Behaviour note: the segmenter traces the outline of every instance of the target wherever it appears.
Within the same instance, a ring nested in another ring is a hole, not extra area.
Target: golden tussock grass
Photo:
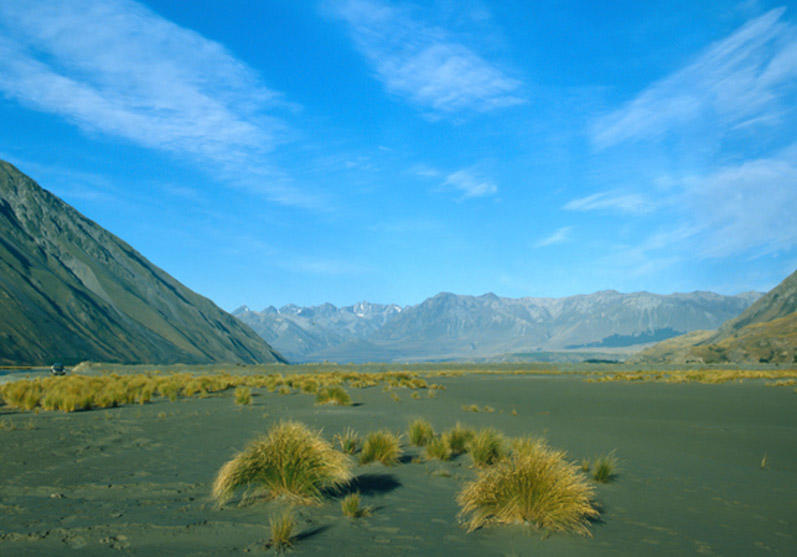
[[[496,430],[491,428],[485,428],[476,433],[473,437],[467,444],[467,450],[475,467],[482,468],[493,465],[504,457],[507,452],[506,442],[504,436]]]
[[[236,388],[234,393],[235,403],[239,405],[247,405],[251,404],[252,400],[252,393],[250,387],[241,386]]]
[[[456,499],[461,507],[461,515],[469,532],[490,524],[506,524],[525,523],[541,529],[556,532],[573,532],[589,536],[589,520],[598,517],[598,512],[592,503],[594,493],[593,488],[576,466],[565,459],[565,453],[550,448],[544,443],[530,439],[523,442],[515,443],[515,449],[511,455],[491,466],[480,471],[476,480],[467,483]]]
[[[219,470],[212,488],[212,496],[220,504],[229,499],[238,487],[254,488],[270,499],[283,497],[300,504],[318,503],[321,497],[322,489],[339,487],[351,479],[351,463],[348,457],[335,449],[317,432],[298,422],[283,421],[271,428],[266,435],[252,442]]]
[[[468,444],[475,436],[475,430],[468,428],[457,422],[457,424],[451,429],[443,434],[443,439],[450,449],[453,456],[457,456],[466,452]]]
[[[272,515],[269,520],[270,538],[266,548],[273,548],[277,553],[281,553],[292,547],[295,539],[296,521],[294,514],[289,509],[279,514]]]
[[[445,437],[443,436],[436,436],[425,445],[424,450],[424,455],[427,460],[436,460],[447,461],[452,458],[452,451]]]
[[[337,385],[319,388],[316,395],[316,405],[331,405],[348,406],[352,404],[351,398],[348,392],[342,387]]]
[[[790,380],[797,380],[797,369],[752,370],[736,369],[703,369],[699,370],[641,371],[615,372],[587,378],[587,382],[613,382],[617,381],[640,382],[687,383],[718,384],[732,382],[739,382],[747,380],[758,380],[771,381],[773,386],[788,385]]]
[[[381,430],[367,435],[363,444],[360,455],[360,463],[365,464],[373,462],[379,462],[387,466],[391,466],[397,463],[402,453],[399,437],[395,434],[386,430]]]
[[[361,445],[361,437],[353,429],[349,427],[343,433],[334,435],[334,440],[342,452],[351,455],[355,454]]]
[[[435,436],[434,430],[431,424],[426,420],[418,417],[409,424],[407,433],[410,444],[420,447],[426,446]]]
[[[616,476],[618,471],[618,461],[614,450],[607,454],[596,457],[592,463],[592,477],[596,482],[603,483],[611,482]]]
[[[343,515],[352,518],[359,518],[369,516],[371,512],[371,508],[361,506],[361,499],[360,494],[355,492],[348,495],[341,500],[341,510]]]

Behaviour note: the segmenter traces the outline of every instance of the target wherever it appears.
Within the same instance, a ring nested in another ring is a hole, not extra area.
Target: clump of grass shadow
[[[378,461],[384,465],[391,466],[397,463],[402,453],[398,436],[391,432],[386,430],[379,431],[370,433],[366,438],[363,444],[360,455],[360,463],[365,464]]]
[[[271,428],[266,435],[252,442],[219,470],[212,488],[212,496],[220,505],[229,499],[238,487],[254,488],[268,499],[285,498],[298,504],[314,504],[319,503],[323,489],[337,488],[351,480],[351,463],[348,457],[335,449],[317,432],[298,422],[283,421]]]
[[[552,449],[543,442],[531,439],[514,444],[513,453],[490,467],[482,469],[475,480],[467,484],[456,498],[461,508],[461,516],[469,532],[490,524],[504,524],[525,523],[547,531],[558,532],[573,532],[589,536],[588,523],[599,515],[592,502],[594,490],[577,466],[567,461],[564,452]]]
[[[251,404],[252,400],[252,393],[249,387],[242,386],[236,388],[234,392],[234,397],[236,405],[247,405]]]
[[[592,464],[592,479],[599,483],[607,483],[613,481],[617,475],[618,467],[618,460],[613,449],[612,451],[606,454],[595,458]]]
[[[371,514],[371,508],[361,506],[361,498],[359,493],[355,492],[348,495],[341,500],[341,510],[343,515],[352,518],[362,518]]]
[[[417,418],[410,423],[408,429],[408,438],[411,444],[415,446],[422,447],[426,446],[431,440],[435,438],[435,433],[433,428],[428,421],[422,418]]]
[[[295,540],[296,520],[292,510],[287,510],[279,514],[272,515],[269,520],[270,537],[269,541],[266,545],[267,548],[273,548],[277,553],[281,553],[292,547]]]
[[[330,405],[349,406],[352,402],[349,393],[342,387],[338,385],[332,385],[319,388],[316,394],[316,405]]]
[[[485,428],[476,433],[467,445],[467,449],[470,456],[475,467],[480,468],[484,468],[494,464],[506,456],[507,452],[506,442],[502,434],[492,428]]]
[[[341,451],[347,454],[352,455],[356,453],[361,444],[361,437],[353,429],[349,427],[341,434],[335,434],[334,439]]]

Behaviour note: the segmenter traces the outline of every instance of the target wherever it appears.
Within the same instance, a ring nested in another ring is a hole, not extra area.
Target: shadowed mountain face
[[[233,313],[292,359],[349,361],[463,358],[480,358],[540,350],[553,351],[582,348],[611,348],[635,346],[701,328],[716,327],[727,319],[738,315],[758,298],[757,292],[724,297],[707,291],[663,296],[644,292],[625,294],[614,291],[603,291],[592,294],[555,299],[547,298],[502,298],[490,293],[476,297],[441,293],[417,305],[404,308],[363,303],[338,309],[330,304],[308,308],[286,306],[278,310],[272,307],[257,313],[243,307]]]
[[[755,362],[760,363],[797,363],[797,270],[780,284],[760,298],[740,315],[724,323],[715,331],[703,331],[666,340],[640,353],[637,359],[642,362],[657,363],[671,362],[676,363],[693,362],[716,363],[728,362],[741,363]]]
[[[84,360],[131,363],[200,363],[223,362],[259,363],[281,361],[281,357],[250,329],[203,297],[195,293],[152,264],[127,244],[85,217],[21,173],[9,163],[0,161],[0,363],[45,364],[57,361],[72,363]]]

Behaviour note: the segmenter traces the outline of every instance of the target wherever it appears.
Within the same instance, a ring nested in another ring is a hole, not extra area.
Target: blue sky
[[[179,2],[110,0],[0,0],[0,156],[126,241],[163,269],[225,308],[331,302],[341,306],[361,300],[414,304],[440,291],[511,296],[562,296],[608,289],[657,292],[769,290],[797,266],[797,5],[772,2],[587,2],[465,1],[383,2],[372,0]]]

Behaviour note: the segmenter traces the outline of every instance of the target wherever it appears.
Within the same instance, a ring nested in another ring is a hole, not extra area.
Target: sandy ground
[[[358,405],[344,408],[314,406],[313,396],[257,392],[250,407],[235,406],[231,392],[208,397],[70,414],[14,412],[0,408],[0,555],[106,555],[118,552],[139,555],[217,555],[266,552],[269,516],[280,505],[261,501],[215,508],[208,496],[217,469],[250,440],[281,418],[292,418],[322,429],[328,439],[350,426],[361,433],[384,427],[403,432],[410,418],[425,417],[440,431],[459,421],[475,427],[492,426],[510,435],[541,434],[576,460],[616,450],[622,467],[615,481],[597,487],[602,519],[591,526],[592,538],[561,534],[547,535],[520,526],[487,528],[467,535],[457,520],[456,494],[475,474],[466,455],[450,462],[412,462],[419,452],[409,448],[403,463],[391,468],[376,464],[355,467],[356,487],[375,512],[365,519],[343,518],[338,499],[330,498],[322,506],[299,508],[299,535],[291,554],[306,555],[795,555],[797,546],[797,397],[792,388],[768,387],[752,382],[719,385],[677,384],[586,383],[581,376],[467,376],[437,380],[448,388],[435,399],[412,399],[408,391],[398,390],[401,400],[395,403],[380,387],[349,390]],[[464,412],[463,403],[494,407],[494,412]]]

